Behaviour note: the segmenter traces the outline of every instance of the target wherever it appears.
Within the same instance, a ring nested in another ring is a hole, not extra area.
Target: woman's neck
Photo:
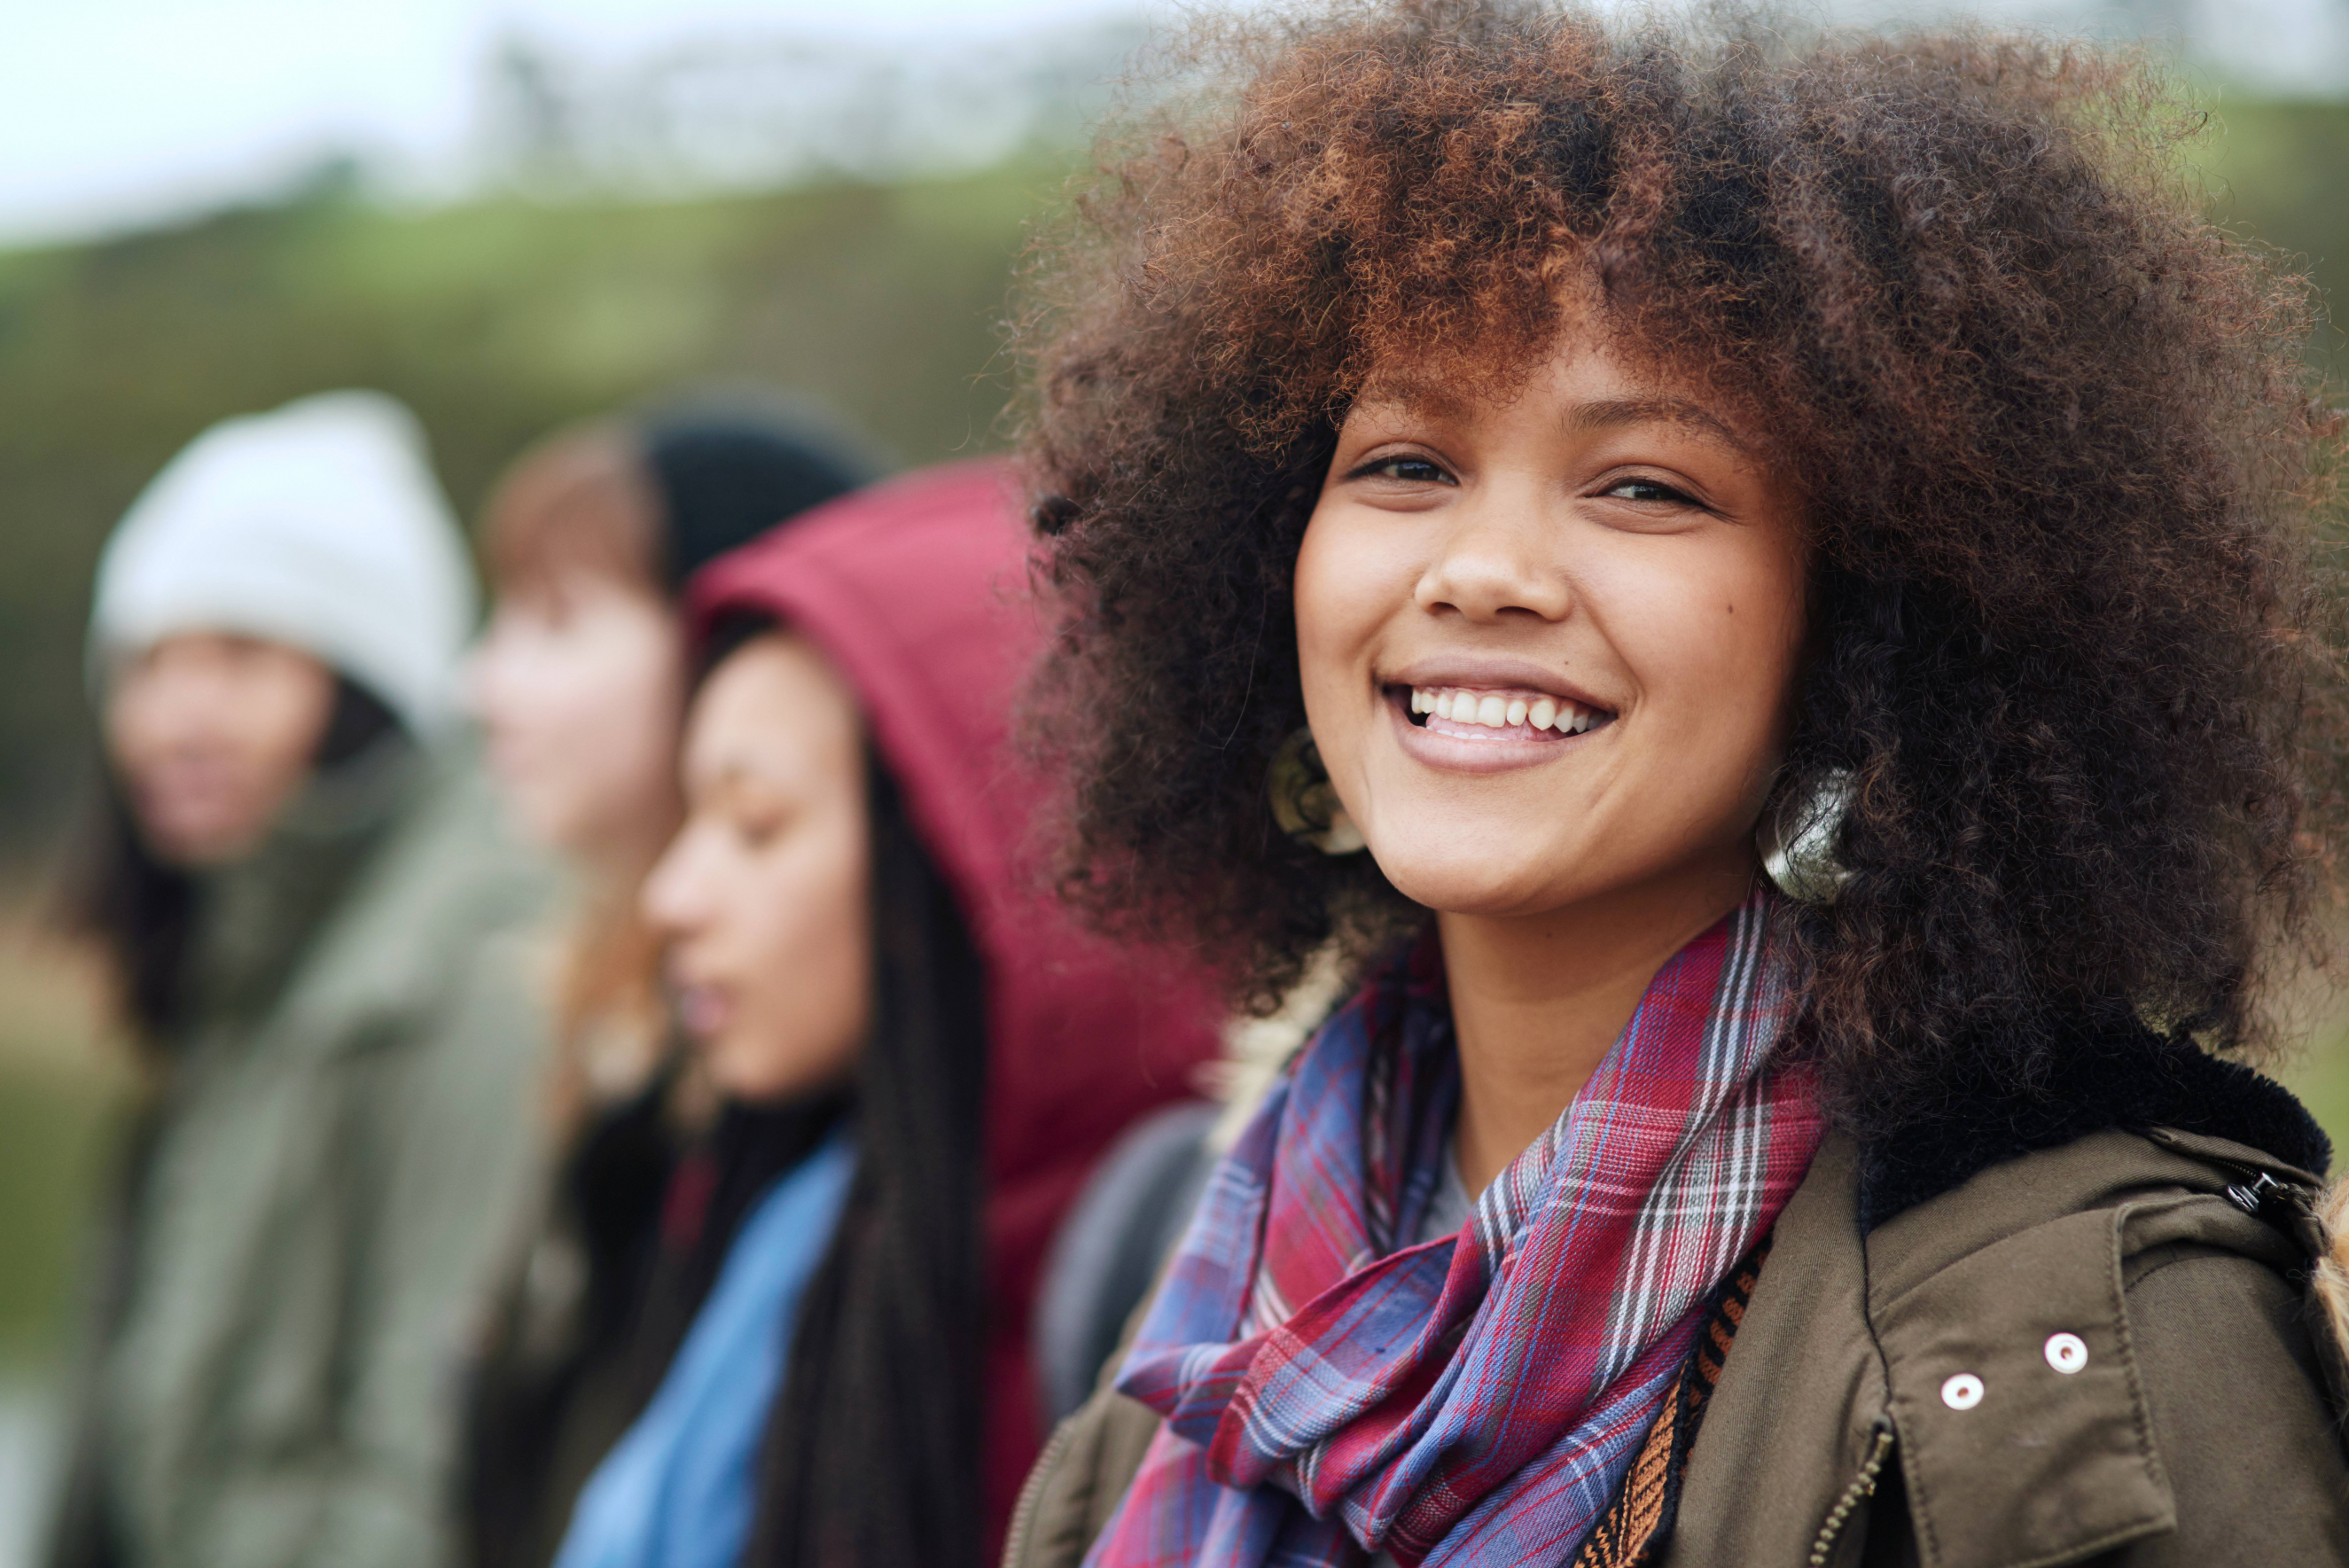
[[[1752,890],[1753,865],[1743,856],[1537,916],[1496,917],[1439,913],[1438,920],[1462,1073],[1462,1099],[1456,1132],[1457,1159],[1465,1190],[1475,1195],[1554,1123],[1599,1066],[1629,1021],[1658,971],[1686,944],[1735,909]]]

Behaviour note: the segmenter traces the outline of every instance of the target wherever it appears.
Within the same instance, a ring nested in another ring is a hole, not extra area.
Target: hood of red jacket
[[[1031,588],[1030,536],[1008,466],[989,459],[926,469],[824,505],[714,562],[693,581],[688,604],[697,640],[719,618],[740,611],[768,614],[821,648],[861,697],[874,748],[899,782],[914,825],[956,893],[989,977],[986,1222],[992,1284],[987,1469],[992,1558],[1024,1472],[1040,1443],[1040,1398],[1028,1363],[1028,1323],[1040,1265],[1054,1228],[1095,1160],[1121,1130],[1156,1105],[1194,1094],[1193,1070],[1217,1052],[1212,991],[1201,976],[1157,953],[1112,945],[1087,933],[1050,897],[1034,804],[1049,793],[1013,745],[1013,707],[1046,635],[1046,616]]]

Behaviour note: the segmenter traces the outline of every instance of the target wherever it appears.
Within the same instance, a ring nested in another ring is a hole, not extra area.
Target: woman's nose
[[[642,883],[638,896],[638,911],[646,922],[665,935],[681,934],[698,924],[700,899],[688,825],[671,841]]]
[[[1549,622],[1563,620],[1572,610],[1574,594],[1554,552],[1558,526],[1535,498],[1497,495],[1467,498],[1453,510],[1454,523],[1422,575],[1414,596],[1420,607],[1432,613],[1454,612],[1476,624],[1495,623],[1518,613]]]

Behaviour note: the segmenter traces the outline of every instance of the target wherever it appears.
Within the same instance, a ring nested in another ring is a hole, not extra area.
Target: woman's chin
[[[1437,844],[1419,843],[1384,851],[1374,838],[1371,851],[1387,881],[1413,902],[1439,913],[1498,918],[1541,913],[1571,901],[1571,891],[1558,888],[1556,859],[1517,853],[1485,855],[1464,854]]]
[[[709,1050],[704,1057],[709,1081],[726,1099],[741,1105],[756,1106],[775,1104],[794,1098],[795,1079],[788,1073],[780,1073],[755,1058],[730,1057],[721,1050]]]
[[[807,1099],[845,1084],[854,1073],[854,1058],[836,1060],[831,1056],[804,1056],[777,1051],[771,1041],[729,1039],[721,1036],[698,1044],[709,1084],[727,1099],[744,1105],[771,1106]]]

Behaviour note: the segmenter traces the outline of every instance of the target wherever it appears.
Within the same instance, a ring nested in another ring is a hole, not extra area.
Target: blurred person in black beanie
[[[585,1477],[643,1406],[708,1284],[656,1270],[665,1193],[692,1188],[719,1226],[761,1188],[758,1130],[709,1122],[709,1099],[682,1071],[657,972],[658,947],[636,913],[639,884],[680,820],[675,759],[688,680],[678,595],[698,568],[768,529],[875,480],[886,466],[865,438],[809,405],[771,393],[697,395],[635,418],[595,422],[557,432],[519,458],[492,496],[482,534],[496,608],[469,670],[470,695],[516,825],[572,866],[579,890],[551,979],[556,1045],[542,1108],[554,1150],[536,1225],[518,1248],[471,1378],[467,1451],[460,1477],[469,1557],[483,1568],[534,1568],[551,1560]],[[678,1171],[689,1146],[699,1151],[680,1182]]]

